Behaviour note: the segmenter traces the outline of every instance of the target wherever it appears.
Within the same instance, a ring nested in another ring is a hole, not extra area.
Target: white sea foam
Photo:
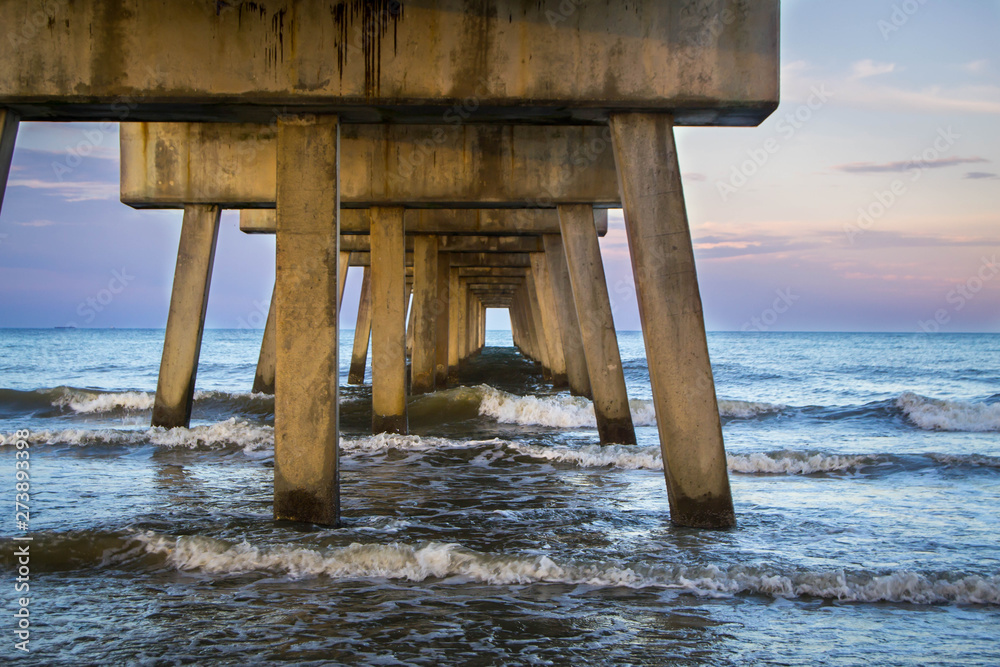
[[[906,392],[897,398],[896,404],[912,422],[922,429],[942,431],[962,431],[977,432],[1000,431],[1000,403],[988,404],[983,403],[945,400],[929,398],[910,392]]]
[[[625,469],[639,469],[662,470],[663,465],[659,447],[654,446],[648,447],[617,445],[590,445],[577,448],[558,446],[543,446],[508,443],[508,447],[520,454],[540,459],[576,464],[581,467],[611,467]],[[769,474],[798,475],[849,470],[872,464],[874,457],[834,455],[808,452],[782,451],[778,452],[728,455],[727,461],[730,472],[748,474]]]
[[[585,398],[561,395],[553,396],[520,396],[501,391],[487,385],[480,385],[481,395],[479,414],[491,417],[502,423],[544,426],[562,428],[596,428],[596,419],[592,402]],[[786,406],[760,402],[721,400],[719,404],[720,416],[732,418],[747,418],[780,412]],[[652,400],[632,399],[629,403],[634,425],[639,426],[652,426],[656,424],[654,404]]]
[[[340,442],[341,449],[347,452],[361,452],[372,453],[383,452],[391,449],[409,451],[431,451],[445,449],[463,449],[474,448],[485,444],[500,443],[500,440],[454,440],[437,437],[424,437],[413,435],[403,435],[382,433],[373,436],[358,438],[342,438]]]
[[[758,453],[727,456],[728,467],[731,472],[750,474],[772,474],[801,475],[828,472],[840,472],[859,468],[874,463],[874,457],[854,455],[834,455],[806,452],[782,451],[784,452]]]
[[[155,397],[153,393],[131,391],[125,392],[91,392],[80,390],[65,390],[51,402],[54,407],[66,407],[77,413],[85,414],[111,412],[116,410],[139,411],[152,409]]]
[[[766,595],[777,598],[813,597],[860,602],[888,601],[921,604],[953,603],[1000,605],[1000,577],[927,575],[905,570],[883,574],[808,571],[787,572],[765,566],[720,568],[716,566],[693,567],[611,563],[559,563],[547,556],[523,557],[480,554],[453,543],[431,543],[415,546],[403,543],[361,544],[322,550],[285,546],[262,548],[247,543],[235,544],[199,536],[169,537],[148,532],[135,537],[149,553],[163,555],[170,566],[182,571],[198,571],[212,576],[256,572],[302,578],[324,576],[334,579],[383,579],[419,582],[434,579],[448,586],[472,581],[496,586],[553,583],[600,587],[661,588],[704,597],[728,597],[739,594]]]
[[[149,444],[170,448],[220,448],[228,446],[238,446],[248,453],[264,448],[273,447],[274,439],[273,428],[265,425],[256,425],[238,421],[234,418],[221,422],[189,428],[180,427],[169,429],[155,427],[144,430],[118,429],[82,429],[44,430],[32,432],[29,439],[34,444],[91,445],[136,445]]]
[[[581,467],[610,467],[626,469],[643,469],[662,470],[663,466],[659,447],[648,447],[617,445],[589,445],[578,448],[571,448],[560,446],[544,446],[509,443],[508,447],[519,454],[538,459],[576,464]]]
[[[155,393],[135,391],[117,392],[103,392],[64,388],[59,388],[57,397],[50,403],[55,407],[64,407],[80,414],[106,413],[120,410],[128,412],[152,410],[155,400]],[[245,404],[259,401],[266,402],[273,401],[273,396],[261,393],[239,392],[195,391],[194,398],[195,402],[211,400],[229,401]]]
[[[787,406],[779,404],[760,402],[719,399],[718,403],[720,414],[723,417],[746,419],[768,414],[776,414],[784,410]]]

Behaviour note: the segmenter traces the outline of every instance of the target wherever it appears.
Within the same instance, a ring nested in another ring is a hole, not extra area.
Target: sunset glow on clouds
[[[707,324],[710,329],[917,331],[942,309],[948,317],[941,331],[1000,331],[1000,278],[989,271],[1000,249],[1000,149],[1000,3],[979,1],[914,2],[911,14],[894,13],[900,2],[785,0],[782,4],[782,105],[758,128],[680,128],[676,134]],[[74,320],[80,303],[103,288],[123,266],[137,278],[97,317],[91,326],[164,326],[180,228],[180,212],[135,211],[118,203],[118,133],[99,124],[28,124],[22,124],[0,225],[0,326],[56,326]],[[224,215],[209,306],[209,327],[236,327],[270,298],[274,266],[274,239],[240,234],[233,214]],[[609,231],[601,242],[617,328],[639,329],[623,217],[613,211]],[[776,321],[763,327],[752,323],[783,294],[796,297]],[[352,327],[359,280],[352,269],[345,299],[345,326]],[[491,326],[508,326],[503,318],[493,316]]]

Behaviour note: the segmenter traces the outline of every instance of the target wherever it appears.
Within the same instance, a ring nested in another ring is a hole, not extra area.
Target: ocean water
[[[260,331],[206,331],[191,429],[149,429],[162,330],[0,330],[0,495],[0,566],[4,571],[0,655],[27,664],[567,664],[996,665],[1000,654],[1000,335],[718,333],[709,335],[739,527],[728,531],[696,531],[671,526],[641,334],[618,334],[640,444],[599,447],[590,402],[547,388],[535,367],[512,350],[508,332],[489,332],[486,349],[462,371],[460,386],[409,401],[411,436],[370,436],[370,387],[342,389],[342,528],[319,528],[272,522],[273,397],[250,394]],[[15,650],[15,550],[25,534],[30,541],[30,653]],[[15,526],[15,430],[30,431],[30,529]],[[352,331],[342,333],[341,378],[345,385]]]

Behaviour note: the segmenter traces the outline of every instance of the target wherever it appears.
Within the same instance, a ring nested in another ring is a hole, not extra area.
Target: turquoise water
[[[718,333],[709,338],[739,526],[720,533],[671,527],[640,333],[618,334],[640,444],[599,448],[589,402],[546,388],[536,368],[511,349],[509,332],[489,332],[486,349],[462,372],[462,386],[410,400],[411,437],[370,436],[369,386],[342,388],[342,488],[345,522],[339,529],[314,529],[271,521],[273,397],[250,394],[260,331],[206,331],[191,429],[149,429],[162,330],[0,330],[0,434],[28,428],[31,459],[30,531],[18,531],[12,510],[0,517],[0,550],[6,580],[0,654],[28,664],[566,664],[584,660],[596,664],[1000,664],[1000,537],[1000,335]],[[31,535],[31,652],[15,651],[14,536]],[[0,471],[13,505],[16,448],[0,445]],[[341,384],[346,383],[351,333],[341,343]]]

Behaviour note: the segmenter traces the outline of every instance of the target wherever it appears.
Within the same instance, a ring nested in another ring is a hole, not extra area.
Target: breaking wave
[[[701,597],[730,597],[741,594],[769,596],[775,598],[817,598],[855,602],[904,602],[914,604],[1000,604],[1000,576],[923,573],[901,570],[884,573],[806,570],[787,570],[769,566],[686,566],[633,563],[557,562],[547,556],[525,557],[483,554],[469,550],[457,544],[432,542],[416,546],[404,543],[358,544],[324,550],[285,546],[262,548],[244,542],[237,544],[200,536],[170,537],[147,532],[136,537],[148,553],[163,556],[166,564],[180,571],[192,571],[210,575],[264,573],[303,578],[406,580],[412,582],[435,581],[449,586],[472,582],[497,586],[536,584],[571,584],[597,587],[658,588]]]
[[[274,438],[273,427],[248,423],[232,419],[208,425],[201,425],[188,428],[179,427],[168,429],[157,426],[142,430],[132,429],[80,429],[42,430],[32,432],[28,439],[32,444],[53,445],[100,445],[127,446],[148,444],[169,448],[200,448],[219,449],[227,447],[239,447],[248,453],[264,448],[273,448]]]
[[[501,391],[487,385],[481,385],[478,389],[481,393],[479,413],[505,423],[563,428],[596,428],[596,419],[592,402],[586,398],[562,395],[544,396],[520,396]],[[786,406],[760,402],[719,400],[720,416],[726,418],[749,418],[781,412]],[[629,404],[634,426],[652,426],[656,424],[653,400],[632,399]]]
[[[862,456],[830,455],[814,452],[780,451],[767,453],[733,454],[726,456],[729,472],[748,474],[765,474],[798,475],[852,471],[878,462],[878,457]],[[612,467],[626,469],[640,469],[663,470],[663,464],[659,447],[649,447],[614,445],[590,445],[575,449],[566,447],[526,445],[510,443],[509,447],[521,454],[535,458],[576,464],[582,467]]]
[[[979,432],[1000,431],[1000,403],[993,404],[927,398],[911,392],[905,392],[897,398],[896,405],[912,423],[925,430],[940,431],[960,431]]]

